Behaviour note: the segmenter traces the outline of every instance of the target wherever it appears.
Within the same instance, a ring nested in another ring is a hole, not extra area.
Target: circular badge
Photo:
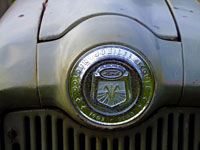
[[[69,76],[69,80],[68,84],[69,88],[69,94],[73,105],[79,114],[80,117],[87,122],[90,122],[102,127],[115,126],[126,126],[126,124],[134,123],[137,117],[139,117],[146,109],[151,102],[154,90],[154,80],[153,75],[149,67],[144,59],[135,51],[129,48],[123,46],[115,45],[106,45],[97,47],[83,54],[75,63]]]

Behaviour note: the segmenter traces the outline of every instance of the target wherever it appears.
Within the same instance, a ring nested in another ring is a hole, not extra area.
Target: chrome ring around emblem
[[[144,112],[151,101],[153,96],[154,88],[154,80],[153,75],[149,67],[144,59],[137,53],[133,50],[129,48],[123,46],[115,45],[104,45],[92,49],[81,56],[74,65],[70,74],[69,79],[68,86],[70,98],[76,110],[81,114],[82,118],[89,120],[94,123],[103,127],[114,126],[126,126],[126,123],[134,122],[134,120]]]

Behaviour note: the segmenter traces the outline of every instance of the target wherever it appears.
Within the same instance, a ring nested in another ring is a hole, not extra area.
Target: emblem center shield
[[[126,95],[125,82],[123,81],[99,81],[97,89],[97,101],[109,107],[113,107],[118,105],[122,103],[126,100]]]
[[[94,84],[91,89],[92,97],[93,101],[96,101],[96,103],[100,103],[105,106],[108,107],[112,108],[117,106],[127,101],[131,95],[130,94],[130,90],[128,84],[128,72],[122,66],[114,64],[108,64],[106,65],[100,66],[97,70],[93,75],[93,79],[92,84]]]

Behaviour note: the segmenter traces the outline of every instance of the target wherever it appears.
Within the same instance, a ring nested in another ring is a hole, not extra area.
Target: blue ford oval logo
[[[114,78],[118,78],[122,76],[123,74],[121,70],[114,68],[107,68],[109,69],[105,69],[101,71],[100,75],[105,78],[113,79]]]

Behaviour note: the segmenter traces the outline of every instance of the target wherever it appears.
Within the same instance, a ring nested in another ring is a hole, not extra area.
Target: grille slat
[[[89,147],[90,143],[90,139],[89,141],[90,138],[87,136],[85,136],[85,148],[86,150],[90,150],[90,145]]]
[[[74,150],[79,150],[79,136],[76,129],[75,131],[74,129]]]
[[[113,138],[109,138],[108,140],[107,138],[107,150],[113,150]]]
[[[52,119],[50,115],[48,115],[45,120],[46,120],[46,125],[45,123],[46,127],[46,143],[47,141],[46,145],[46,149],[48,150],[52,150]]]
[[[153,136],[152,141],[152,148],[150,149],[155,150],[156,150],[157,146],[157,122],[154,122],[152,126],[152,138]]]
[[[52,150],[57,150],[57,143],[58,145],[57,141],[58,143],[57,138],[57,119],[54,117],[52,117]]]
[[[31,143],[31,150],[36,150],[36,141],[35,136],[36,138],[35,125],[35,117],[30,117],[30,133],[31,137],[30,135]]]
[[[129,137],[129,140],[130,142],[129,141],[130,145],[129,150],[133,150],[134,148],[134,137],[130,136],[132,137]]]
[[[119,150],[124,150],[123,146],[124,144],[123,145],[124,141],[123,138],[120,137],[118,141],[118,144]]]
[[[99,130],[95,130],[87,128],[78,124],[59,111],[49,110],[24,111],[9,113],[4,120],[4,126],[5,150],[124,150],[165,150],[200,150],[200,110],[186,109],[176,109],[163,109],[148,120],[143,123],[131,128],[117,131]],[[14,136],[15,131],[17,136],[15,138]]]
[[[30,150],[31,148],[31,146],[30,141],[31,143],[30,138],[30,121],[29,117],[26,116],[24,119],[24,128],[25,132],[24,130],[25,134],[25,148],[26,150]]]
[[[140,144],[141,150],[146,150],[146,139],[145,141],[146,137],[146,132],[145,131],[147,130],[144,130],[141,134],[141,146]]]
[[[188,145],[189,139],[188,141],[189,135],[189,114],[184,114],[183,119],[183,150],[190,150],[192,149],[188,149]]]
[[[101,139],[98,137],[96,137],[96,150],[101,150]]]
[[[63,142],[64,146],[63,144],[63,150],[69,150],[68,147],[68,143],[69,139],[68,132],[69,127],[67,127],[67,123],[65,122],[63,122]],[[66,127],[66,128],[65,129],[65,127]]]
[[[162,131],[162,150],[167,150],[167,144],[168,130],[167,131],[168,127],[168,116],[166,116],[163,118]],[[167,130],[164,130],[165,129]]]
[[[41,122],[41,137],[42,143],[46,143],[46,144],[41,144],[42,148],[42,150],[46,150],[46,148],[47,142],[46,138],[47,140],[47,136],[46,133],[47,135],[46,124],[46,118],[42,117]],[[27,148],[27,150],[28,150],[28,149]]]

